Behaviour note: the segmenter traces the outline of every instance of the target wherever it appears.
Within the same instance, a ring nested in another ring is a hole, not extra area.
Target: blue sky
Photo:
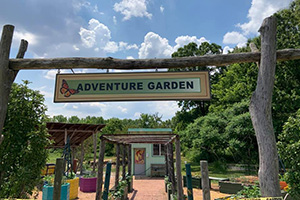
[[[15,26],[15,30],[11,58],[15,57],[20,40],[25,39],[29,41],[29,49],[24,58],[79,57],[111,57],[127,59],[150,58],[169,58],[174,51],[186,44],[193,42],[200,44],[205,41],[217,43],[223,47],[224,53],[236,46],[244,46],[247,39],[258,35],[257,31],[264,18],[279,10],[287,7],[292,0],[191,0],[187,1],[179,0],[169,0],[165,1],[159,0],[2,0],[0,10],[0,21],[1,29],[4,24],[11,24]],[[53,104],[54,84],[54,77],[58,70],[21,70],[15,81],[19,83],[23,80],[32,81],[31,88],[38,90],[45,95],[45,102],[48,108],[47,114],[51,116],[62,114],[66,116],[76,115],[80,117],[91,116],[101,116],[107,119],[112,117],[137,119],[141,113],[153,114],[158,113],[165,119],[171,118],[178,109],[176,101],[120,102],[65,103]],[[77,69],[74,73],[103,72],[98,70]],[[70,73],[70,70],[62,70],[61,73]]]

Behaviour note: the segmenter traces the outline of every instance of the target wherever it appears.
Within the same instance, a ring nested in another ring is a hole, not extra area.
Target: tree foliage
[[[28,85],[28,81],[24,81],[24,84],[19,85],[14,83],[11,91],[7,114],[3,131],[4,139],[0,147],[0,198],[24,198],[28,197],[41,178],[40,174],[43,167],[45,166],[47,157],[47,152],[45,148],[48,144],[47,134],[45,122],[45,113],[46,109],[43,96],[37,91],[29,89]]]
[[[289,189],[292,195],[300,197],[300,119],[300,108],[294,115],[290,117],[283,127],[283,132],[279,135],[278,150],[281,157],[281,158],[285,164],[285,165],[288,170],[286,174],[285,173],[285,178],[287,182],[289,185]]]

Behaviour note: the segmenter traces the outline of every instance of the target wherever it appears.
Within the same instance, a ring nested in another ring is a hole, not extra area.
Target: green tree
[[[200,116],[204,116],[208,113],[208,109],[210,104],[209,102],[199,101],[194,101],[186,100],[184,101],[178,101],[178,105],[181,109],[181,111],[176,113],[175,123],[179,125],[175,127],[176,131],[182,130],[186,128],[186,124],[193,122],[196,118]],[[179,57],[198,56],[216,54],[222,54],[222,47],[214,43],[203,42],[199,46],[195,43],[192,42],[180,48],[172,54],[172,57]],[[211,73],[210,80],[212,84],[217,81],[218,75],[222,73],[222,68],[218,67],[188,67],[184,69],[172,69],[169,71],[200,71],[207,70],[214,73]]]
[[[277,145],[280,156],[284,163],[287,169],[288,169],[286,175],[285,173],[285,178],[287,182],[289,185],[289,191],[292,195],[297,196],[298,196],[298,200],[300,196],[300,109],[292,116],[290,116],[288,120],[283,127],[283,131],[279,136],[279,141]]]
[[[0,147],[0,198],[27,198],[41,179],[41,169],[45,166],[47,157],[47,151],[45,148],[49,143],[47,137],[47,133],[45,121],[46,117],[45,115],[46,107],[44,104],[44,97],[37,91],[31,90],[28,86],[29,82],[24,80],[24,83],[19,85],[14,83],[11,91],[7,114],[3,131],[4,139]]]

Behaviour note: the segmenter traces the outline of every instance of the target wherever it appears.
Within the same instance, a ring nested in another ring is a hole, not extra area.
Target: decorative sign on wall
[[[144,73],[118,73],[84,74],[57,74],[56,79],[54,102],[80,102],[103,101],[130,101],[165,100],[208,100],[211,98],[210,93],[209,72],[205,71],[200,71],[198,72],[166,72]]]

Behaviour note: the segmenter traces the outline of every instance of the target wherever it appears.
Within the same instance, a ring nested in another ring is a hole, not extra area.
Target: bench
[[[151,164],[151,177],[157,177],[157,176],[161,177],[165,176],[165,164]]]

